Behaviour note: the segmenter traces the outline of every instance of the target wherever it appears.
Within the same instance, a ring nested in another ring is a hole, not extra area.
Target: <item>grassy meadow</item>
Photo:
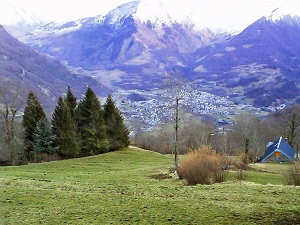
[[[272,166],[264,172],[245,171],[246,181],[235,181],[235,172],[230,172],[228,180],[223,184],[187,186],[184,182],[171,177],[167,172],[173,161],[172,157],[131,147],[124,150],[85,158],[66,160],[15,167],[0,167],[0,224],[278,224],[300,224],[300,187],[286,186],[280,173],[287,168],[284,164],[281,170],[276,164],[273,171]]]

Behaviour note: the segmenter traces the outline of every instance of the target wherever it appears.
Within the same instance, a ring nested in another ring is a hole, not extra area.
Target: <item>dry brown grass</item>
[[[300,163],[296,162],[290,166],[288,172],[284,174],[284,177],[288,185],[300,186]]]
[[[228,167],[231,165],[230,160],[227,156],[217,154],[210,146],[202,146],[201,148],[195,151],[191,151],[182,162],[179,168],[179,177],[186,180],[190,185],[201,184],[211,184],[219,182],[223,182],[225,180],[228,173]]]

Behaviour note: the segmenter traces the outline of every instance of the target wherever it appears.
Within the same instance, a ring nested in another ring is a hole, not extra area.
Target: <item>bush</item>
[[[230,161],[228,157],[223,155],[219,155],[209,146],[202,146],[199,150],[188,153],[183,161],[180,165],[179,170],[179,177],[186,180],[190,185],[201,184],[212,184],[218,182],[222,182],[225,180],[228,173],[228,169],[230,165]]]
[[[250,167],[246,164],[245,164],[241,161],[235,161],[231,164],[233,165],[233,169],[236,170],[248,170]]]
[[[241,162],[245,165],[249,164],[248,163],[248,155],[244,153],[240,153],[239,156]]]
[[[288,172],[284,174],[284,177],[288,185],[300,186],[300,164],[296,162],[290,166]]]
[[[236,178],[236,180],[241,182],[241,181],[246,179],[247,176],[246,175],[243,169],[238,169],[236,173],[235,180]]]

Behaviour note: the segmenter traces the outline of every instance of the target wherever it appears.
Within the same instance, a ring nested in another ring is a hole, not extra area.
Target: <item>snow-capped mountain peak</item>
[[[131,15],[135,14],[137,12],[138,4],[139,6],[139,1],[131,1],[133,2],[126,3],[109,12],[109,13],[105,15],[105,21],[108,23],[112,24],[116,23],[121,20],[130,16]],[[103,19],[103,16],[99,16],[102,17]]]
[[[293,4],[289,4],[281,7],[279,7],[272,11],[269,15],[265,16],[269,22],[270,21],[271,21],[275,23],[284,19],[284,18],[297,19],[297,18],[300,19],[300,11],[299,7],[293,6]]]
[[[135,18],[144,22],[148,22],[148,21],[155,25],[162,24],[171,24],[175,21],[170,15],[163,3],[159,0],[154,0],[150,1],[146,0],[140,0],[139,3],[137,11],[134,16]]]
[[[98,21],[105,21],[106,23],[115,24],[122,20],[131,16],[136,20],[144,22],[150,22],[152,25],[167,24],[169,25],[176,20],[172,19],[163,3],[159,0],[154,0],[150,1],[146,0],[135,0],[124,4],[114,9],[104,16],[98,16]]]
[[[13,4],[8,1],[2,1],[4,2],[0,2],[0,24],[2,24],[6,29],[8,31],[16,36],[20,36],[25,34],[40,26],[45,23],[44,21],[31,11],[23,9],[23,8]]]

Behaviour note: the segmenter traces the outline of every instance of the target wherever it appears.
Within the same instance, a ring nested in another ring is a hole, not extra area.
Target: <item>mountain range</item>
[[[189,58],[191,53],[196,49],[206,45],[211,42],[215,38],[213,33],[207,29],[200,31],[196,31],[191,25],[187,24],[172,23],[168,25],[163,23],[159,24],[146,23],[135,18],[134,16],[140,3],[135,1],[121,6],[104,16],[95,17],[83,19],[62,24],[51,23],[46,25],[23,38],[21,40],[37,50],[50,55],[62,61],[75,68],[82,68],[85,72],[90,70],[92,75],[107,84],[108,83],[123,88],[131,88],[133,84],[140,89],[149,88],[157,85],[165,77],[165,73],[173,69],[174,66],[181,65],[185,65]],[[108,77],[105,77],[107,73],[112,74]]]
[[[159,7],[159,0],[155,11],[150,9],[146,17],[141,18],[141,7],[145,8],[145,1],[133,1],[120,6],[107,14],[63,23],[49,23],[18,39],[38,51],[66,64],[71,69],[86,75],[108,86],[114,90],[120,88],[128,90],[134,89],[149,90],[156,88],[166,88],[165,80],[171,76],[178,75],[184,78],[187,84],[194,85],[200,89],[217,95],[227,97],[238,103],[243,102],[252,104],[258,107],[266,107],[292,103],[300,94],[300,43],[300,17],[278,8],[268,15],[263,16],[238,33],[226,32],[219,32],[204,26],[200,29],[188,20],[179,22],[173,19],[163,7]]]

